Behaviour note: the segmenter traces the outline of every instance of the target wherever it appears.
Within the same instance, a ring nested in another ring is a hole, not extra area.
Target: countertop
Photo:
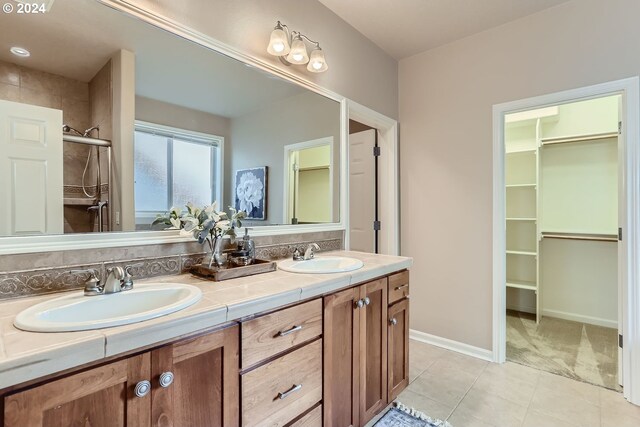
[[[318,254],[348,256],[362,260],[365,266],[353,272],[333,274],[297,274],[278,270],[274,272],[217,282],[208,281],[188,274],[157,277],[136,282],[166,282],[190,284],[201,288],[203,295],[199,302],[179,312],[147,321],[122,326],[89,331],[54,333],[38,333],[22,331],[13,326],[14,317],[25,308],[60,294],[5,301],[0,304],[0,389],[143,347],[170,340],[187,334],[310,298],[333,292],[368,280],[410,267],[412,263],[412,258],[345,251],[336,251]]]

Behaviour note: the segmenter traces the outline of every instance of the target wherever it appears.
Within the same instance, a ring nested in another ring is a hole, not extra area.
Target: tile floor
[[[487,362],[412,340],[410,344],[410,385],[398,398],[401,402],[424,412],[431,417],[447,420],[455,427],[640,427],[640,408],[626,402],[620,393],[509,362],[500,365]]]

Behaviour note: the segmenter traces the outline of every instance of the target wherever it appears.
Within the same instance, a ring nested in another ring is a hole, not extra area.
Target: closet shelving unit
[[[538,205],[538,187],[540,118],[527,118],[526,120],[518,121],[507,124],[505,144],[506,148],[506,232],[507,288],[533,292],[536,294],[536,306],[538,306],[539,294],[539,275],[538,256],[539,252]]]

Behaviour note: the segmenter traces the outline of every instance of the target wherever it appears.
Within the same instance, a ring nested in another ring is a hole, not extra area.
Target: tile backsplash
[[[130,270],[135,279],[186,273],[191,266],[202,262],[206,255],[202,246],[196,242],[179,243],[84,250],[77,250],[0,256],[0,300],[54,293],[83,288],[87,276],[71,274],[69,270],[92,268],[98,270],[104,278],[106,269],[113,266],[131,266]],[[256,237],[256,256],[261,259],[279,259],[291,256],[296,247],[301,248],[312,242],[318,243],[322,251],[337,250],[344,248],[343,231],[336,231]]]

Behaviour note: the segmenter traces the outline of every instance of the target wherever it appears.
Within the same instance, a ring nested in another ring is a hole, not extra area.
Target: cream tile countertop
[[[410,267],[412,263],[411,258],[344,251],[336,251],[319,254],[346,256],[360,259],[365,263],[362,268],[353,272],[334,274],[296,274],[279,270],[269,273],[219,282],[207,281],[188,274],[158,277],[137,282],[173,282],[195,285],[203,291],[203,297],[199,302],[181,311],[155,319],[134,324],[91,331],[55,333],[37,333],[18,330],[13,325],[14,317],[25,308],[58,295],[27,298],[0,303],[0,389],[139,348],[170,340],[183,335],[310,298],[332,292],[387,274]]]

